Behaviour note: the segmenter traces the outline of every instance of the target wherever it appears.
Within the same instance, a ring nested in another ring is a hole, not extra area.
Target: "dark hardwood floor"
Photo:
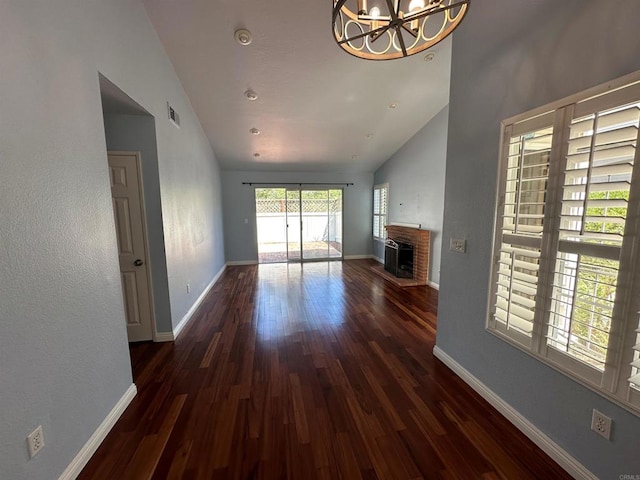
[[[570,478],[564,471],[432,355],[436,332],[437,292],[427,287],[397,288],[371,272],[372,261],[359,261],[228,267],[175,344],[138,344],[131,347],[134,376],[138,394],[79,477],[83,479],[391,479],[555,479]]]

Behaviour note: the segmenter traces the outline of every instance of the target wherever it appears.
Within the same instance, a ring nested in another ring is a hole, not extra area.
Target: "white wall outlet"
[[[451,238],[450,241],[450,250],[454,252],[461,253],[466,253],[466,240],[464,239],[457,239]]]
[[[186,286],[186,290],[187,294],[189,294],[191,290],[191,288],[189,283],[187,283]]]
[[[612,424],[612,420],[611,419],[595,409],[593,410],[592,419],[591,430],[592,430],[608,440],[610,440]]]
[[[32,433],[27,436],[28,447],[30,458],[32,458],[39,453],[44,446],[44,440],[42,427],[40,424]]]

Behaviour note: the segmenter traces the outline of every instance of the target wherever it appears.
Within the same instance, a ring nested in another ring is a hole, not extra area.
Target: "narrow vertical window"
[[[373,237],[379,239],[386,239],[386,232],[388,203],[389,185],[388,183],[374,186],[373,195]]]

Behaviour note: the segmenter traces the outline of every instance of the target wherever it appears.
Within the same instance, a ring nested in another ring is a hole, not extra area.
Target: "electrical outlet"
[[[608,440],[610,439],[612,425],[612,421],[611,419],[595,409],[593,411],[591,429],[592,430]]]
[[[190,285],[188,282],[186,285],[186,290],[187,294],[189,294],[191,290]]]
[[[40,424],[32,433],[27,436],[27,441],[30,458],[33,458],[44,446],[44,440],[42,428]]]
[[[466,251],[466,240],[464,239],[457,239],[451,238],[450,241],[450,250],[454,252],[461,253],[465,253]]]

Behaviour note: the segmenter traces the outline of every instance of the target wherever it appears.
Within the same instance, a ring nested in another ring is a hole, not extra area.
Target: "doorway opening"
[[[105,152],[109,162],[109,177],[113,198],[113,211],[116,233],[114,240],[118,248],[125,319],[129,342],[173,340],[164,237],[164,229],[162,220],[155,119],[149,112],[100,73],[99,80],[105,136]]]
[[[343,189],[255,188],[258,263],[270,263],[296,261],[330,260],[343,258]]]

